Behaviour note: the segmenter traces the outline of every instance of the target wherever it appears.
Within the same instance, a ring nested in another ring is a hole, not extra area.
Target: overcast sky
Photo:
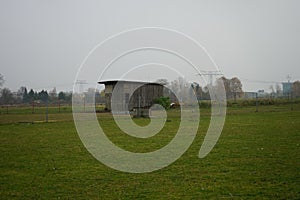
[[[15,91],[21,86],[38,90],[43,89],[50,89],[56,86],[58,90],[71,90],[78,68],[91,49],[111,35],[130,29],[140,27],[160,27],[173,29],[184,33],[192,37],[204,46],[226,77],[230,78],[236,76],[241,79],[246,91],[256,91],[260,89],[268,90],[270,85],[287,80],[287,74],[291,75],[292,80],[300,80],[300,1],[294,0],[243,0],[176,1],[172,0],[166,1],[159,0],[143,1],[78,1],[74,0],[66,1],[54,0],[44,1],[0,0],[0,73],[4,75],[6,80],[5,85]]]

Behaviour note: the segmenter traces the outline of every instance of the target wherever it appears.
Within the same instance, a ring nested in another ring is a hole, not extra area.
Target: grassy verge
[[[202,109],[200,126],[197,137],[186,153],[170,166],[154,172],[143,174],[132,174],[120,172],[109,168],[94,159],[83,146],[76,132],[71,113],[53,113],[48,116],[54,122],[46,123],[17,123],[21,121],[43,121],[43,114],[0,114],[0,199],[300,199],[300,153],[300,109],[290,110],[288,104],[278,106],[262,106],[257,114],[254,107],[236,108],[228,108],[225,126],[219,141],[211,153],[203,159],[199,159],[197,155],[209,124],[210,118],[208,109]],[[170,110],[169,120],[161,133],[154,137],[143,141],[122,134],[115,124],[111,115],[106,113],[97,114],[101,125],[105,129],[108,136],[113,142],[128,150],[145,152],[160,148],[170,141],[176,132],[179,123],[178,110]],[[149,121],[145,119],[134,119],[139,125],[146,125]]]

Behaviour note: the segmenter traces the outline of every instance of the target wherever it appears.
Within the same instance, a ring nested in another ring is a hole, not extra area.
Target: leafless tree
[[[2,87],[5,81],[4,77],[1,73],[0,75],[0,87]]]
[[[237,96],[240,96],[243,92],[242,88],[242,84],[240,80],[236,77],[235,77],[231,79],[230,82],[230,87],[232,94],[233,92],[234,101],[236,101]]]
[[[300,97],[300,81],[295,81],[293,84],[292,88],[293,96],[298,97]]]
[[[277,96],[280,96],[282,92],[281,86],[277,83],[275,87],[276,87],[276,92]]]

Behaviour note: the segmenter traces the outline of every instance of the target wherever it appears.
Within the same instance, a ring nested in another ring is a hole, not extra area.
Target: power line
[[[197,75],[204,76],[208,76],[210,85],[213,85],[213,80],[214,76],[217,76],[222,75],[224,74],[219,71],[206,71],[202,70],[200,71],[202,72]]]
[[[284,81],[269,81],[257,80],[243,79],[239,79],[243,82],[247,82],[258,83],[273,84],[281,83]]]
[[[88,84],[86,80],[78,80],[74,83],[77,85],[78,83],[79,87],[79,93],[82,93],[83,91],[83,86],[87,84]]]
[[[287,76],[288,84],[290,82],[292,77],[288,74]]]

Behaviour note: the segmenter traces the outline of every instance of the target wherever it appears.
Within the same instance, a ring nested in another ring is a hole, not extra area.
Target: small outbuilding
[[[116,80],[111,80],[107,81],[101,81],[97,83],[105,85],[105,104],[106,110],[111,111],[112,109],[112,95],[114,92],[114,103],[117,104],[117,108],[119,108],[120,112],[124,111],[128,111],[132,112],[134,116],[139,117],[149,117],[150,113],[150,107],[154,104],[154,100],[158,98],[163,97],[164,86],[158,83],[153,83],[136,81]]]

